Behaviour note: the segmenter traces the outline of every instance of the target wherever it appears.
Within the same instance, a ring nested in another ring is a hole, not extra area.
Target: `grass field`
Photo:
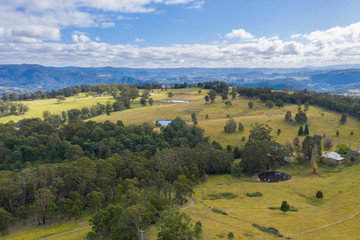
[[[58,103],[56,99],[50,99],[27,101],[20,101],[18,102],[29,106],[30,110],[23,115],[8,115],[0,118],[0,123],[4,123],[12,120],[16,122],[24,118],[28,118],[37,117],[43,118],[43,111],[47,110],[54,114],[61,114],[62,111],[66,111],[72,109],[80,109],[83,107],[90,107],[98,102],[104,104],[109,101],[112,102],[114,101],[112,96],[108,95],[106,96],[93,98],[90,94],[87,98],[85,94],[80,94],[76,97],[71,97],[67,98],[64,102]]]
[[[229,144],[234,146],[244,144],[241,140],[243,136],[247,138],[251,125],[256,122],[265,123],[273,128],[273,135],[276,135],[277,128],[282,130],[280,136],[275,136],[280,143],[292,142],[298,131],[300,125],[286,123],[284,120],[285,113],[290,110],[294,117],[297,111],[298,106],[290,104],[280,108],[267,109],[261,101],[257,100],[252,100],[255,104],[254,108],[249,110],[248,105],[249,99],[238,99],[232,100],[232,106],[227,109],[219,96],[217,98],[215,103],[205,103],[204,98],[208,91],[202,90],[202,94],[198,94],[197,89],[179,89],[164,91],[155,90],[152,97],[155,101],[154,106],[139,107],[138,100],[134,102],[136,107],[126,111],[113,113],[109,116],[104,115],[95,117],[91,120],[100,121],[110,120],[114,122],[121,120],[126,124],[140,124],[144,122],[154,123],[159,120],[171,120],[178,116],[185,120],[191,120],[191,113],[196,112],[199,126],[205,130],[205,135],[210,136],[212,140],[216,140],[225,146]],[[360,122],[349,116],[347,123],[341,126],[340,122],[341,114],[323,109],[315,106],[311,106],[307,112],[310,135],[317,134],[334,137],[334,145],[341,143],[350,144],[353,149],[360,150]],[[229,119],[227,115],[231,116],[236,122],[241,122],[245,127],[245,131],[241,133],[226,134],[223,129],[224,126]],[[167,92],[171,91],[176,95],[171,99],[182,100],[189,100],[191,103],[159,103],[158,100],[167,99]],[[335,138],[336,130],[339,130],[340,136]],[[209,120],[204,120],[207,113],[209,116]],[[354,131],[354,135],[350,136],[350,131]]]
[[[195,188],[195,199],[199,202],[194,206],[184,210],[193,220],[202,222],[204,233],[204,239],[218,239],[232,231],[237,239],[247,239],[246,235],[253,236],[249,239],[279,239],[273,235],[262,232],[252,226],[253,222],[262,226],[277,228],[281,234],[292,239],[357,239],[360,235],[360,230],[357,226],[360,222],[360,214],[346,221],[342,221],[360,211],[359,201],[360,197],[359,175],[360,165],[346,168],[342,173],[331,173],[321,172],[319,176],[311,174],[311,170],[290,167],[284,170],[293,177],[288,181],[277,183],[262,183],[255,179],[239,179],[228,176],[210,176],[209,181]],[[230,200],[225,199],[207,200],[208,194],[217,194],[227,192],[238,195],[238,198]],[[279,210],[271,210],[267,207],[280,207],[283,200],[298,209],[298,212],[289,212],[284,214]],[[228,212],[228,216],[212,212],[208,206]],[[263,197],[246,197],[244,193],[252,193],[261,192]],[[316,199],[315,194],[319,189],[324,193],[324,199],[320,200]],[[317,231],[305,232],[324,226],[326,227]]]
[[[20,224],[15,225],[10,228],[10,234],[2,237],[0,237],[3,240],[25,240],[46,239],[59,240],[57,239],[70,240],[77,240],[86,239],[86,235],[91,229],[91,228],[88,222],[89,218],[88,216],[85,216],[80,219],[78,223],[71,221],[63,223],[51,225],[39,226],[31,224],[24,226]]]

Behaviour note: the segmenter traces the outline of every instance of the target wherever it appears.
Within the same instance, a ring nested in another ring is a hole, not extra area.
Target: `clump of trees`
[[[5,115],[13,114],[15,115],[24,114],[29,111],[29,106],[22,103],[13,102],[5,101],[1,99],[0,100],[0,117],[4,116]]]
[[[239,122],[238,127],[236,123],[233,119],[230,119],[226,124],[224,127],[225,134],[226,133],[235,133],[237,128],[239,132],[243,132],[245,128],[241,122]]]
[[[261,124],[256,123],[253,128],[250,132],[249,138],[241,152],[242,162],[241,160],[239,167],[243,168],[243,171],[251,174],[254,173],[277,167],[281,164],[283,164],[284,157],[292,152],[292,148],[287,145],[283,146],[275,141],[271,135],[272,128],[267,125]]]

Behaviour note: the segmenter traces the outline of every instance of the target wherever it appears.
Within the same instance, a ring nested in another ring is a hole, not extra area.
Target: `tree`
[[[181,205],[187,201],[186,197],[191,195],[193,192],[192,185],[191,181],[184,176],[185,175],[179,175],[177,179],[174,184],[175,186],[175,201],[180,205]]]
[[[345,124],[347,120],[347,115],[344,113],[343,113],[341,118],[340,121],[341,124]]]
[[[317,155],[321,155],[321,140],[319,137],[315,136],[311,137],[312,136],[306,136],[302,143],[302,151],[305,157],[310,161],[313,154],[313,150],[316,144]]]
[[[222,100],[224,101],[228,99],[228,90],[226,90],[222,92],[221,95]]]
[[[191,218],[186,214],[178,211],[180,210],[170,209],[165,211],[161,214],[161,218],[158,224],[159,231],[157,237],[158,240],[175,240],[179,239],[184,240],[190,240],[196,237],[200,239],[201,235],[199,227],[202,225],[198,224],[198,226],[193,229],[191,222]],[[202,228],[201,231],[202,233]]]
[[[296,137],[293,139],[293,143],[294,147],[300,146],[299,145],[300,141],[298,137]]]
[[[286,115],[285,116],[285,121],[291,123],[292,121],[292,115],[290,111],[287,111]]]
[[[324,141],[323,145],[325,149],[331,149],[333,146],[333,138],[332,138],[328,136],[324,139]]]
[[[343,144],[339,144],[335,147],[337,148],[337,152],[340,154],[347,154],[347,152],[351,150],[347,145]]]
[[[140,100],[140,104],[143,106],[146,106],[146,99],[145,98],[141,98]]]
[[[300,112],[296,113],[295,118],[296,122],[300,124],[303,124],[307,122],[307,117],[305,113],[306,112],[304,112],[300,110],[298,111]]]
[[[231,120],[228,121],[224,127],[224,129],[225,133],[234,133],[236,130],[236,123],[235,121],[231,119]]]
[[[14,223],[14,221],[12,215],[8,212],[6,211],[2,208],[0,208],[0,230],[2,234],[2,236],[9,234],[8,230],[9,224]]]
[[[227,236],[227,237],[229,240],[233,240],[234,239],[234,235],[231,231]]]
[[[317,163],[318,159],[318,157],[319,153],[317,144],[314,144],[314,146],[312,150],[311,159],[312,169],[313,167],[313,173],[317,173],[318,169]]]
[[[282,100],[281,99],[277,99],[275,103],[275,105],[279,108],[283,107],[284,104]]]
[[[323,194],[322,191],[317,191],[316,196],[316,198],[321,199],[323,198]]]
[[[150,106],[152,106],[154,102],[155,101],[151,98],[150,97],[148,101]]]
[[[242,159],[240,163],[240,167],[242,168],[244,172],[250,173],[250,174],[263,171],[267,169],[269,164],[268,154],[267,147],[262,141],[256,140],[250,138],[245,145],[241,155]]]
[[[216,92],[215,90],[211,90],[208,94],[211,101],[211,103],[215,103],[214,102],[216,98],[217,93]]]
[[[280,210],[283,211],[284,214],[288,211],[290,207],[287,202],[288,201],[283,201],[281,205]]]
[[[202,90],[200,89],[198,90],[199,96],[201,94]]]
[[[302,136],[304,133],[303,127],[301,125],[298,131],[298,136]]]
[[[169,92],[168,95],[169,98],[171,98],[175,95],[171,92]]]
[[[241,122],[239,122],[238,127],[238,131],[243,132],[244,131],[244,127]]]
[[[112,108],[112,104],[109,102],[107,102],[106,105],[106,112],[108,116],[111,114]]]
[[[196,239],[200,239],[203,231],[202,229],[202,225],[200,221],[197,221],[194,227],[194,235]]]
[[[339,130],[336,131],[336,136],[338,137],[340,134]]]
[[[232,106],[232,102],[228,100],[228,101],[225,102],[226,108],[230,108],[228,107]]]
[[[278,129],[277,132],[277,136],[279,136],[281,132],[281,129]]]
[[[251,101],[249,101],[248,104],[249,109],[252,109],[254,107],[254,103]]]
[[[206,121],[207,120],[209,119],[209,115],[207,113],[205,116]]]
[[[66,99],[64,95],[61,95],[57,96],[57,102],[60,102],[58,103],[65,101]]]
[[[37,216],[39,223],[40,226],[40,222],[42,219],[42,223],[45,224],[46,222],[47,215],[50,211],[49,206],[52,206],[48,204],[51,203],[54,199],[55,201],[55,197],[49,189],[43,188],[41,188],[37,190],[35,196],[35,201],[33,205],[32,204],[32,209]]]
[[[197,118],[195,113],[191,113],[191,117],[194,124],[195,125],[199,124],[198,123]]]
[[[211,98],[207,95],[206,94],[204,98],[206,102],[207,103],[208,103],[210,99]]]
[[[309,131],[308,124],[306,124],[305,127],[303,134],[306,136],[307,135],[309,135]]]
[[[270,100],[268,100],[265,102],[265,106],[269,109],[274,107],[274,103]]]
[[[309,105],[309,102],[305,102],[304,105],[305,106],[304,111],[308,111],[310,103]]]
[[[286,87],[282,90],[287,94],[290,92],[289,87]]]

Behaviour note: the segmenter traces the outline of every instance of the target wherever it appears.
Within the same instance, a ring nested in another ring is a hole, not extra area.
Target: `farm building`
[[[339,154],[335,152],[328,152],[330,153],[323,154],[322,157],[324,158],[324,162],[331,165],[340,164],[344,162],[345,162],[345,158],[344,158]]]

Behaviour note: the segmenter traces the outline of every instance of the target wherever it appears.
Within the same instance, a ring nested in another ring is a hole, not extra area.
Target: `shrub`
[[[317,191],[316,196],[316,198],[321,199],[323,198],[323,194],[322,191]]]
[[[230,192],[227,192],[219,194],[224,198],[229,199],[227,200],[233,199],[239,197],[237,195]]]
[[[214,208],[212,208],[212,210],[213,212],[225,215],[227,215],[229,214],[221,210]]]
[[[260,225],[254,223],[253,225],[252,223],[253,227],[254,227],[264,232],[266,232],[272,234],[273,234],[279,237],[283,237],[282,233],[281,235],[280,233],[276,228],[272,227],[267,228]]]
[[[264,195],[260,192],[255,192],[253,193],[246,193],[244,194],[248,197],[260,197]]]

